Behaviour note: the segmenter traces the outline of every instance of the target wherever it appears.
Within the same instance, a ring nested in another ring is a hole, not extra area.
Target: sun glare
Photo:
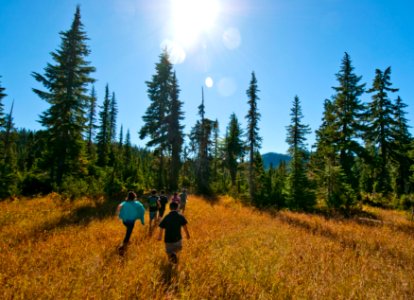
[[[208,33],[215,24],[220,9],[218,0],[171,0],[172,10],[172,19],[174,39],[185,46],[190,46],[194,44],[202,33]]]

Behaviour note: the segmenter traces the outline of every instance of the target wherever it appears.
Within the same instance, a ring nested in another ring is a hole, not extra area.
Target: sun
[[[173,36],[174,40],[186,47],[191,46],[197,41],[201,34],[208,33],[214,26],[217,18],[219,14],[220,8],[218,0],[171,0],[172,26]]]

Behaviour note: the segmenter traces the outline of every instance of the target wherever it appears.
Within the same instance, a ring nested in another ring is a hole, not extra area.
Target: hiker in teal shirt
[[[133,230],[136,220],[139,219],[144,226],[144,220],[145,208],[140,202],[135,200],[137,195],[131,190],[128,194],[127,199],[121,203],[118,207],[117,212],[118,217],[122,220],[124,225],[126,228],[126,234],[122,243],[119,248],[120,254],[122,254],[126,248]]]

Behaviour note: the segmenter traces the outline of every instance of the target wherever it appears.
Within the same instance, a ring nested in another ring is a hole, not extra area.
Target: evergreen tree
[[[93,142],[95,129],[97,128],[96,123],[95,125],[96,119],[96,106],[97,98],[95,88],[93,85],[91,92],[90,98],[90,102],[88,116],[87,137],[88,152],[89,156],[92,156],[93,148]]]
[[[41,114],[40,123],[46,128],[48,147],[48,158],[51,179],[60,186],[64,175],[79,175],[84,169],[84,146],[83,133],[86,129],[86,110],[90,102],[90,97],[87,93],[87,86],[94,81],[89,75],[96,70],[85,59],[90,52],[86,44],[87,37],[81,22],[80,9],[78,5],[70,30],[60,33],[62,41],[60,49],[52,53],[55,64],[48,64],[45,69],[45,75],[34,72],[33,77],[45,87],[48,91],[32,89],[38,96],[50,104],[50,108]]]
[[[16,136],[14,127],[12,114],[13,112],[13,104],[12,104],[10,112],[5,118],[5,129],[3,137],[4,152],[2,157],[0,157],[0,200],[17,194],[18,192],[18,177],[17,160],[15,140],[15,136]]]
[[[364,88],[365,84],[359,84],[361,77],[354,74],[350,56],[345,52],[340,71],[336,75],[339,85],[338,87],[333,87],[337,94],[333,96],[333,113],[335,117],[331,128],[334,132],[336,148],[339,153],[339,162],[345,176],[344,179],[355,188],[357,187],[357,181],[352,171],[355,156],[361,154],[362,148],[357,141],[363,128],[362,125],[362,118],[364,107],[359,98],[364,92]]]
[[[391,68],[389,67],[383,72],[377,68],[376,75],[374,79],[372,88],[368,90],[368,93],[373,93],[372,100],[368,105],[368,109],[366,115],[368,126],[365,135],[366,141],[373,144],[376,148],[375,165],[373,166],[377,171],[377,175],[374,186],[374,191],[386,194],[391,191],[390,164],[390,156],[393,149],[393,139],[394,133],[393,128],[395,128],[397,124],[393,114],[394,112],[394,107],[388,95],[388,92],[395,92],[399,89],[392,88],[390,80]]]
[[[257,107],[257,101],[259,100],[258,93],[259,92],[257,84],[257,80],[254,72],[252,72],[250,84],[249,88],[246,92],[248,99],[249,110],[246,116],[248,128],[247,129],[247,140],[249,155],[249,192],[251,201],[254,201],[256,191],[254,173],[254,156],[256,152],[260,147],[262,138],[259,135],[259,128],[258,123],[260,119],[260,114]]]
[[[227,130],[226,138],[225,142],[226,150],[226,164],[228,169],[230,173],[231,178],[232,186],[235,187],[239,160],[244,154],[244,144],[242,140],[243,131],[242,130],[235,114],[233,112],[230,117],[230,121]]]
[[[292,109],[291,110],[291,125],[287,126],[287,136],[286,141],[289,146],[289,153],[292,158],[290,164],[290,172],[287,184],[287,198],[288,206],[294,209],[309,209],[314,203],[314,196],[310,189],[310,184],[307,176],[306,159],[306,149],[305,147],[306,135],[310,133],[310,129],[308,125],[303,124],[301,120],[303,117],[298,96],[295,96]]]
[[[202,88],[202,102],[199,107],[199,114],[201,118],[192,129],[190,135],[190,139],[192,144],[193,152],[197,153],[195,164],[195,174],[196,188],[198,193],[205,194],[211,194],[210,179],[210,157],[212,141],[211,140],[211,136],[214,124],[214,122],[209,119],[205,118],[204,93]]]
[[[219,161],[221,160],[220,151],[220,138],[219,123],[217,119],[214,121],[213,128],[213,143],[214,147],[213,152],[213,164],[212,177],[214,183],[218,180],[218,171]]]
[[[116,122],[118,110],[116,97],[114,91],[110,100],[109,120],[109,124],[110,132],[109,131],[110,136],[109,141],[111,142],[115,141],[116,137]]]
[[[410,189],[409,182],[410,172],[410,168],[412,164],[412,160],[409,156],[409,151],[411,150],[411,146],[412,138],[409,132],[408,120],[405,118],[406,113],[405,109],[407,106],[398,95],[394,108],[393,118],[396,122],[393,132],[394,141],[393,150],[391,154],[394,162],[395,162],[396,175],[395,176],[395,192],[399,195],[404,193],[408,193]]]
[[[167,118],[168,122],[168,143],[171,149],[171,162],[170,171],[169,186],[170,190],[177,190],[178,186],[179,172],[180,172],[181,164],[180,156],[181,156],[183,141],[183,132],[184,126],[179,123],[184,119],[182,108],[183,103],[179,99],[179,94],[180,90],[178,84],[175,72],[174,72],[172,77],[171,88],[171,94],[170,107],[169,114]]]
[[[4,127],[6,122],[4,112],[4,104],[2,103],[2,99],[6,97],[8,95],[4,93],[5,90],[6,89],[1,86],[1,80],[0,83],[0,130]],[[0,77],[1,79],[1,75]]]
[[[168,150],[168,135],[169,129],[168,118],[170,107],[171,95],[172,65],[169,59],[169,55],[165,49],[160,56],[160,61],[155,66],[156,73],[152,76],[152,80],[146,82],[148,88],[147,93],[150,100],[150,104],[143,118],[144,124],[139,133],[141,139],[150,138],[146,144],[149,147],[154,147],[155,153],[159,159],[158,188],[165,188],[165,182],[164,173],[165,171],[164,152]]]
[[[105,94],[103,103],[101,107],[101,111],[99,113],[99,123],[98,132],[96,137],[97,143],[98,161],[98,165],[102,166],[106,166],[109,160],[110,144],[111,143],[110,136],[111,132],[110,121],[110,103],[109,88],[108,83],[105,88]]]

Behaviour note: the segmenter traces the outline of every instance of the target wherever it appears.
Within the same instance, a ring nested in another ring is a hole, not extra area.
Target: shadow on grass
[[[372,241],[347,235],[342,234],[324,226],[323,224],[310,222],[305,220],[281,214],[280,214],[275,217],[286,224],[287,224],[297,228],[303,229],[313,235],[318,235],[339,243],[343,249],[352,249],[358,256],[361,249],[365,249],[376,254],[379,253],[383,256],[394,261],[398,266],[405,267],[412,264],[412,259],[406,254],[397,249],[393,249],[376,240]]]
[[[92,203],[86,206],[82,206],[71,210],[70,214],[62,217],[61,219],[56,222],[49,223],[44,225],[45,226],[40,229],[47,232],[56,228],[60,228],[73,225],[85,225],[89,224],[92,220],[102,220],[115,215],[115,212],[119,202],[115,201],[108,200],[104,200],[104,201]]]
[[[160,267],[161,274],[161,278],[163,286],[166,296],[171,296],[178,293],[179,289],[178,284],[178,274],[179,276],[178,268],[178,264],[173,264],[166,260],[162,260]]]

